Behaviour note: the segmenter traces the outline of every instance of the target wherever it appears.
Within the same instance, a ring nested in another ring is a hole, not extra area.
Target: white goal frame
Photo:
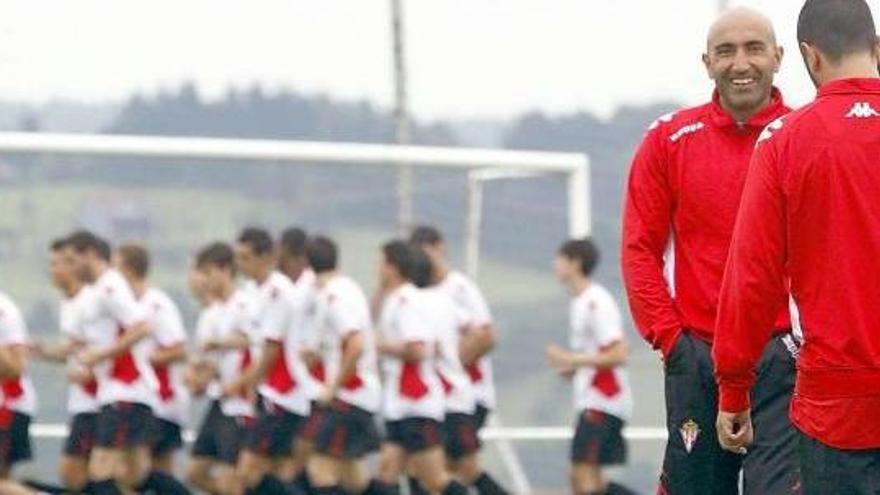
[[[468,197],[464,245],[466,272],[476,278],[479,266],[483,184],[490,181],[528,178],[538,176],[562,176],[567,183],[567,222],[569,235],[577,238],[591,233],[590,182],[590,161],[586,154],[463,148],[347,143],[184,137],[3,132],[0,136],[0,153],[24,153],[78,156],[134,156],[167,159],[205,159],[214,161],[245,160],[252,162],[323,164],[368,164],[380,166],[455,169],[468,171]],[[531,489],[523,468],[510,442],[514,440],[548,440],[569,438],[572,432],[567,428],[503,428],[495,417],[485,435],[488,440],[494,440],[513,481],[515,493],[529,493]],[[34,436],[51,438],[66,434],[64,425],[34,424]],[[655,438],[659,433],[653,430],[648,432],[629,432],[629,436]]]

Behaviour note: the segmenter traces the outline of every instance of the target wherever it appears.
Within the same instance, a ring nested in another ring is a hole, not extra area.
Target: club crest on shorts
[[[692,419],[687,419],[682,425],[679,430],[686,450],[688,454],[691,452],[701,431],[697,423]]]

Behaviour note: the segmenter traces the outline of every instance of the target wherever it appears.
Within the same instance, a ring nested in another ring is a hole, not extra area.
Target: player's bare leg
[[[383,483],[390,486],[395,485],[399,482],[399,478],[406,467],[407,454],[403,448],[397,444],[385,443],[381,446],[378,473],[378,479]]]
[[[597,464],[580,463],[576,463],[571,466],[570,475],[570,480],[572,493],[588,494],[599,493],[605,493],[605,482],[602,476],[600,468]]]
[[[340,486],[346,493],[362,493],[366,491],[370,483],[370,478],[365,459],[358,459],[356,460],[347,460],[342,462],[340,466]]]
[[[215,462],[211,459],[202,457],[192,457],[188,463],[186,479],[189,484],[200,490],[211,494],[215,494],[219,493],[219,488],[220,484],[216,482],[212,474]]]
[[[89,457],[81,456],[63,455],[59,464],[59,478],[65,487],[74,491],[80,491],[88,485],[89,477]]]

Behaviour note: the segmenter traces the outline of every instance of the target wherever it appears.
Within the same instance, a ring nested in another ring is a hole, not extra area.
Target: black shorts
[[[155,420],[151,408],[144,404],[125,402],[117,402],[102,407],[97,418],[97,431],[95,439],[95,446],[110,449],[129,449],[142,446],[150,446],[153,440]]]
[[[400,420],[386,422],[386,441],[392,443],[399,445],[409,454],[415,454],[431,448],[443,445],[440,423],[434,419],[424,418],[407,418]]]
[[[293,452],[293,446],[294,440],[305,423],[306,418],[291,412],[271,402],[264,401],[263,407],[259,413],[255,423],[246,440],[246,449],[256,454],[272,458],[290,457]]]
[[[373,413],[338,400],[325,410],[314,439],[314,448],[317,453],[341,459],[358,459],[379,449],[380,442]]]
[[[793,390],[795,373],[793,352],[785,342],[787,334],[775,336],[766,347],[757,368],[758,378],[752,393],[752,416],[756,436],[745,457],[720,449],[715,426],[717,415],[718,397],[710,346],[686,331],[678,339],[665,362],[666,405],[668,438],[661,476],[661,488],[671,494],[696,494],[739,495],[740,468],[743,472],[743,493],[747,495],[763,495],[790,494],[798,484],[797,441],[787,413]]]
[[[447,413],[442,426],[442,431],[445,450],[447,457],[453,460],[458,460],[462,458],[479,452],[481,445],[474,416],[469,414],[459,413]]]
[[[237,463],[239,454],[251,429],[254,425],[256,419],[247,417],[231,417],[223,414],[218,401],[213,401],[199,430],[191,452],[193,457],[200,457],[212,459],[223,463],[233,465]]]
[[[31,419],[28,415],[8,410],[0,411],[0,429],[0,465],[6,467],[10,467],[19,462],[31,459],[32,455],[29,428]]]
[[[182,448],[183,444],[182,431],[180,425],[171,421],[157,417],[154,422],[153,431],[154,436],[151,448],[153,456],[162,456],[173,452]]]
[[[477,404],[474,416],[474,420],[477,430],[481,430],[485,427],[488,420],[488,417],[491,411],[485,406],[481,404]]]
[[[624,422],[616,416],[599,411],[587,409],[581,412],[576,421],[576,430],[571,446],[570,457],[571,463],[586,463],[596,465],[616,465],[625,463],[627,458],[627,445],[622,433]]]
[[[89,456],[95,443],[97,428],[98,413],[79,413],[74,416],[70,423],[70,429],[63,448],[63,453],[68,456],[85,457]]]
[[[799,432],[799,443],[798,447],[802,481],[802,495],[830,494],[875,495],[880,494],[880,449],[860,450],[843,450],[830,447]]]
[[[299,437],[306,441],[311,442],[315,441],[323,423],[325,421],[327,414],[327,409],[315,403],[313,403],[311,407],[310,415],[303,426],[299,433]]]

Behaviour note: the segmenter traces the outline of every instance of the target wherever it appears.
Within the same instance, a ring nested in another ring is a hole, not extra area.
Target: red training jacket
[[[762,128],[790,111],[783,103],[780,92],[774,88],[770,105],[745,123],[737,123],[721,106],[717,92],[710,103],[664,116],[652,125],[632,163],[627,189],[623,220],[622,269],[632,315],[640,332],[653,347],[668,355],[681,332],[686,329],[704,341],[712,344],[719,292],[741,194],[751,154]],[[781,309],[776,328],[788,328],[788,311]],[[780,300],[779,307],[784,308],[787,300]]]
[[[722,411],[734,412],[748,409],[754,367],[769,336],[767,331],[777,311],[773,302],[791,290],[805,339],[798,358],[798,376],[791,408],[792,421],[805,434],[829,446],[842,449],[872,449],[880,447],[880,227],[880,79],[848,79],[824,84],[814,103],[770,125],[762,135],[750,167],[722,289],[714,352]],[[790,289],[780,282],[786,274],[791,280]]]

